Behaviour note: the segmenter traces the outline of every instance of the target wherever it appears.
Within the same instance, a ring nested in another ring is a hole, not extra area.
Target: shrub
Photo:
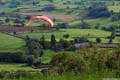
[[[80,54],[74,54],[65,52],[61,54],[58,54],[54,56],[53,57],[51,61],[51,64],[58,67],[59,68],[62,68],[64,72],[65,71],[72,71],[70,70],[74,71],[78,71],[82,72],[86,70],[84,69],[86,65],[85,64],[84,60],[78,55]],[[61,64],[61,65],[60,66],[60,64]],[[58,70],[59,70],[60,69],[58,69]]]
[[[76,52],[69,52],[69,51],[57,54],[52,57],[51,63],[55,68],[56,66],[58,71],[60,68],[60,71],[62,67],[63,71],[72,71],[76,72],[75,71],[79,72],[83,73],[81,72],[90,73],[99,73],[97,72],[101,73],[105,72],[106,73],[108,72],[109,74],[109,71],[115,71],[116,75],[117,74],[120,68],[119,69],[120,63],[120,50],[118,49],[103,49],[95,47],[96,48],[90,48],[84,47],[79,50],[74,51]]]
[[[1,52],[0,55],[0,62],[9,62],[20,63],[24,63],[25,62],[24,53],[18,52],[14,53],[6,52]]]

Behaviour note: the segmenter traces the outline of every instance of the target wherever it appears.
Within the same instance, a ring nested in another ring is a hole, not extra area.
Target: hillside
[[[70,21],[70,25],[75,25],[80,22],[81,19],[88,14],[88,8],[95,3],[99,4],[98,3],[106,5],[109,11],[114,11],[112,12],[118,13],[120,10],[120,1],[116,0],[85,0],[67,0],[40,0],[42,1],[36,0],[7,0],[5,1],[1,1],[0,4],[1,4],[0,7],[3,9],[0,9],[0,15],[1,13],[0,20],[1,20],[0,23],[3,25],[19,25],[15,23],[14,24],[14,20],[18,17],[16,16],[21,15],[21,22],[25,23],[26,20],[22,18],[25,18],[25,16],[42,15],[44,15],[50,17],[51,19],[55,19],[59,21],[56,22],[55,20],[55,24],[62,23],[64,22],[69,23]],[[87,18],[87,21],[85,17],[86,22],[88,22],[91,26],[96,25],[96,24],[95,20],[97,20],[97,24],[98,22],[103,26],[108,26],[112,24],[118,24],[119,26],[119,21],[117,21],[111,22],[110,18],[106,18],[103,20],[99,19]],[[11,19],[12,21],[6,23],[5,20],[7,17]],[[36,24],[30,24],[33,26],[37,26],[41,24],[36,23],[38,24],[34,23]],[[4,20],[3,18],[4,16]],[[5,14],[7,15],[4,15]]]
[[[1,33],[0,34],[0,50],[1,54],[3,52],[23,52],[27,49],[24,48],[25,44],[24,40],[11,36]]]
[[[116,80],[120,79],[120,0],[0,0],[0,80]]]

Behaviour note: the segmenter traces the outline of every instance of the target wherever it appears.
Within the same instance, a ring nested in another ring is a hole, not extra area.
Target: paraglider
[[[45,16],[33,16],[28,22],[26,25],[29,25],[33,20],[38,19],[43,21],[47,23],[48,23],[48,24],[52,29],[54,26],[54,25],[53,21],[49,18]]]

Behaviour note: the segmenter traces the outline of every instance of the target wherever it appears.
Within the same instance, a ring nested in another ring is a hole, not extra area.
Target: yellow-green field
[[[111,33],[106,31],[94,29],[62,29],[60,33],[60,31],[55,32],[57,31],[54,32],[44,33],[37,32],[33,33],[35,32],[31,33],[22,33],[19,35],[25,36],[29,36],[31,38],[35,39],[39,39],[44,35],[46,40],[50,41],[50,38],[53,33],[58,41],[59,40],[62,39],[64,34],[68,34],[71,36],[67,39],[73,39],[73,37],[77,37],[84,36],[89,34],[90,36],[88,37],[107,37],[111,35]],[[107,43],[109,40],[105,38],[102,38],[102,42],[105,43]],[[120,38],[117,38],[112,42],[117,43],[118,43],[120,39]],[[96,39],[94,38],[90,38],[88,39],[95,42]]]
[[[0,34],[0,52],[13,52],[24,51],[25,50],[24,45],[25,47],[25,43],[24,40],[11,36],[1,33]]]
[[[108,8],[110,11],[119,12],[120,12],[120,6],[108,6]]]
[[[85,19],[84,21],[88,23],[92,29],[93,28],[94,28],[96,24],[100,24],[100,28],[103,27],[109,27],[114,24],[115,25],[120,25],[120,21],[111,21],[111,18],[99,18],[93,19],[89,18],[91,19]],[[76,21],[69,22],[69,25],[75,26],[73,25],[79,25],[81,22],[81,20],[74,20]]]
[[[10,71],[14,71],[21,70],[30,71],[34,71],[38,69],[33,69],[32,67],[25,65],[27,64],[23,64],[11,63],[0,63],[0,72],[1,70]]]

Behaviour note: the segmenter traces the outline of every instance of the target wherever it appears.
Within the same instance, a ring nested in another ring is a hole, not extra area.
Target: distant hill
[[[22,14],[25,13],[27,14],[32,13],[32,14],[39,13],[47,12],[48,14],[49,15],[54,14],[52,15],[53,17],[51,18],[55,17],[53,15],[56,14],[54,15],[62,14],[68,16],[66,17],[71,17],[74,18],[73,15],[74,17],[75,15],[75,19],[71,19],[68,21],[75,20],[70,24],[74,23],[72,24],[76,23],[80,23],[80,19],[84,18],[88,12],[89,7],[94,4],[102,4],[106,5],[109,11],[114,11],[112,12],[118,13],[120,10],[120,1],[118,0],[0,0],[0,13],[1,15],[6,13],[7,14],[22,13]],[[0,20],[2,20],[9,16],[10,15],[5,15],[5,18],[4,16],[0,17]],[[111,23],[111,22],[106,19],[105,21],[109,23],[104,24],[104,23],[100,25],[104,25],[103,26]],[[76,17],[80,17],[79,20]],[[113,23],[117,23],[116,22],[115,20]],[[65,16],[61,17],[59,18],[65,18],[63,17]],[[92,21],[94,24],[94,19]],[[13,22],[12,22],[9,24],[13,24]],[[89,20],[87,18],[88,22],[90,19],[91,22],[90,18]],[[118,21],[117,21],[118,24],[120,22]],[[41,14],[37,14],[35,15],[39,15]],[[57,19],[56,16],[55,18]],[[30,16],[32,16],[31,14]],[[68,19],[70,18],[66,18]],[[99,23],[101,23],[100,21]],[[94,25],[96,25],[95,23]],[[63,22],[63,19],[62,20]]]

